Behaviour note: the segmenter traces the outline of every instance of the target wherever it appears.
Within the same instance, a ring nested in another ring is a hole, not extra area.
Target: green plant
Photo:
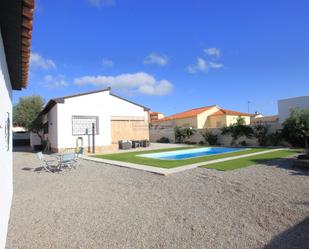
[[[245,119],[241,117],[238,117],[236,123],[229,125],[231,126],[226,126],[222,128],[221,129],[221,134],[224,135],[231,135],[232,138],[231,145],[234,145],[239,138],[243,136],[244,136],[248,138],[252,137],[253,133],[253,129],[249,126],[245,124]]]
[[[254,124],[253,131],[254,135],[257,139],[260,146],[266,146],[268,142],[268,135],[267,135],[269,131],[269,126],[265,124],[259,123],[255,125]]]
[[[240,142],[240,145],[243,146],[247,146],[248,145],[246,141],[244,140]]]
[[[195,134],[196,131],[194,129],[190,128],[182,128],[177,126],[174,130],[175,134],[175,139],[176,143],[183,143],[185,139],[187,139],[191,137],[191,136]]]
[[[213,145],[217,145],[218,143],[218,136],[212,133],[210,130],[206,129],[202,135],[206,144]]]
[[[158,140],[156,141],[159,143],[170,143],[170,142],[169,138],[165,137],[162,137]]]
[[[295,108],[291,110],[289,118],[283,123],[282,135],[288,142],[295,146],[305,146],[305,151],[308,156],[309,154],[309,109],[303,109]]]
[[[281,143],[282,139],[282,135],[280,131],[276,131],[267,135],[267,140],[269,144],[273,146],[277,146]]]

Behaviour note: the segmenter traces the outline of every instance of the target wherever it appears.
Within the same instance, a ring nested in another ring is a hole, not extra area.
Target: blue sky
[[[192,108],[215,104],[228,109],[247,111],[247,101],[251,101],[250,112],[259,111],[266,115],[277,113],[277,99],[309,94],[309,2],[305,0],[267,0],[218,0],[214,1],[202,0],[146,0],[57,0],[51,1],[37,0],[34,22],[29,86],[27,90],[14,93],[14,103],[21,96],[40,94],[47,100],[53,97],[98,89],[112,86],[113,92],[149,107],[153,110],[169,114]]]

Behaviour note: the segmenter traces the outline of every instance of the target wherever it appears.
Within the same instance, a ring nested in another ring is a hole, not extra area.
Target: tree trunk
[[[35,132],[35,134],[37,134],[41,141],[41,145],[43,145],[43,140],[44,142],[43,136],[39,133],[41,132]]]

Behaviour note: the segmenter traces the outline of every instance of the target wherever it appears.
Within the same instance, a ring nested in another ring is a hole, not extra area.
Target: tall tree
[[[41,117],[38,117],[38,115],[42,109],[44,104],[44,100],[41,96],[35,95],[32,96],[22,97],[19,100],[18,104],[15,105],[13,111],[13,123],[16,125],[22,126],[23,127],[29,131],[36,133],[41,139],[42,141],[42,136],[40,133],[43,127],[42,121]]]
[[[283,124],[282,134],[285,139],[293,145],[305,145],[305,150],[307,155],[309,156],[309,109],[303,109],[295,108],[293,109],[292,109],[289,117]]]

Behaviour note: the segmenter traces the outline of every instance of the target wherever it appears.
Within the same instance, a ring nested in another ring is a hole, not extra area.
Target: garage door
[[[13,147],[22,146],[30,146],[30,136],[28,132],[23,132],[24,131],[20,132],[13,132]]]
[[[145,121],[127,120],[112,120],[111,123],[112,138],[112,142],[113,144],[118,143],[119,140],[141,140],[145,139],[149,140],[149,129],[148,125]]]

